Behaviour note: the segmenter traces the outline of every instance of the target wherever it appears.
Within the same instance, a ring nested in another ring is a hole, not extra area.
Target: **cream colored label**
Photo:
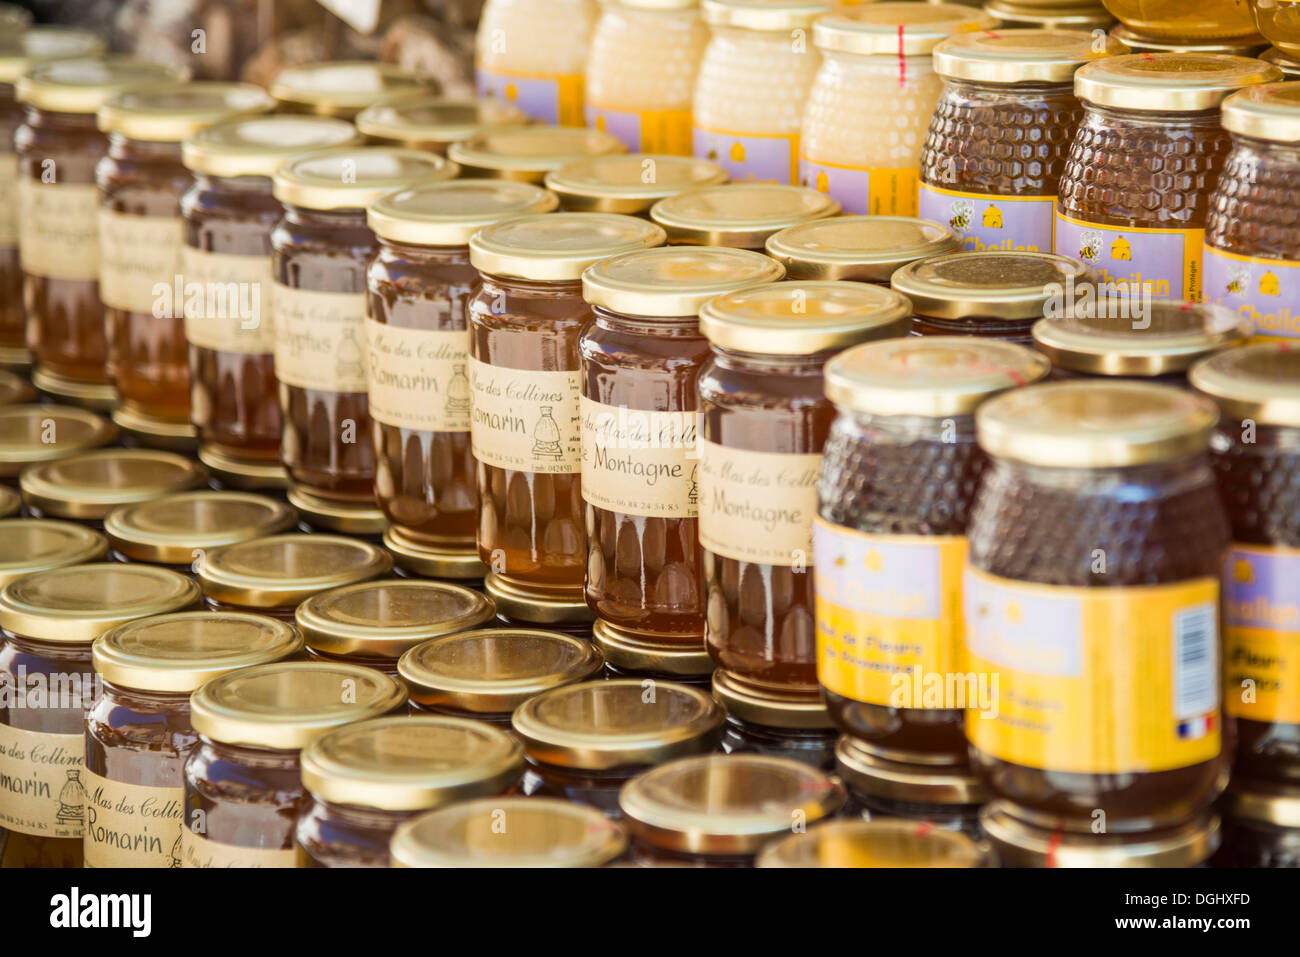
[[[84,846],[86,867],[126,867],[177,868],[181,866],[181,834],[183,827],[184,788],[148,787],[117,782],[85,771],[86,804]]]
[[[300,388],[339,393],[363,393],[367,391],[364,325],[366,298],[364,293],[337,293],[297,290],[276,282],[272,298],[276,377],[279,381]]]
[[[183,868],[295,868],[297,859],[295,850],[268,849],[230,845],[210,840],[185,827],[181,833],[181,859]]]
[[[101,251],[99,274],[101,300],[105,306],[135,313],[155,314],[155,302],[162,306],[161,315],[173,314],[171,307],[171,290],[181,269],[181,252],[183,245],[183,221],[178,217],[141,216],[104,209],[99,214],[100,247]],[[154,289],[160,284],[164,287],[159,292]]]
[[[700,443],[700,484],[699,531],[702,547],[726,558],[763,564],[804,567],[812,565],[812,525],[818,503],[816,484],[822,456],[818,454],[780,454],[730,448],[702,439]]]
[[[582,469],[580,414],[581,373],[577,371],[535,371],[496,367],[471,358],[469,368],[472,401],[471,444],[475,458],[486,465],[505,469],[546,474],[579,473]]]
[[[268,355],[274,353],[274,339],[272,323],[272,275],[270,257],[215,253],[184,245],[182,249],[182,270],[184,278],[184,311],[186,339],[194,346],[219,352],[260,355]]]
[[[695,412],[652,412],[607,405],[582,397],[581,402],[582,448],[582,492],[584,500],[597,507],[621,514],[690,519],[698,515],[698,456]]]
[[[376,421],[395,427],[433,432],[469,432],[471,400],[468,373],[469,331],[433,331],[396,327],[367,319],[369,411]]]
[[[79,734],[61,734],[33,732],[0,724],[0,825],[19,832],[50,838],[78,839],[82,837],[86,795],[84,783],[84,736]]]
[[[46,278],[72,280],[97,280],[99,269],[99,221],[100,192],[93,184],[46,184],[23,178],[18,183],[20,261],[25,273]]]
[[[0,152],[0,246],[11,247],[17,245],[19,216],[17,189],[18,159],[16,154],[9,152]]]

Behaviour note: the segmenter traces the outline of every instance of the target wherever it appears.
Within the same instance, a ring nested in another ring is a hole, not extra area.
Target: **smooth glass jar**
[[[968,527],[970,568],[964,584],[966,671],[999,677],[998,708],[966,712],[971,764],[994,797],[1005,799],[1016,818],[1039,829],[1110,835],[1142,833],[1185,824],[1205,814],[1226,783],[1228,764],[1220,718],[1219,577],[1230,531],[1205,449],[1218,414],[1213,402],[1181,389],[1125,380],[1041,384],[1002,394],[976,410],[977,441],[991,459],[971,509]]]
[[[1216,867],[1245,868],[1300,868],[1300,801],[1294,791],[1247,791],[1229,790],[1225,800],[1222,844],[1212,863]]]
[[[367,304],[366,269],[379,246],[366,221],[366,207],[383,195],[406,186],[452,179],[458,167],[436,155],[394,148],[364,147],[306,153],[274,172],[272,193],[286,208],[272,235],[274,366],[279,385],[282,429],[281,456],[291,482],[289,497],[309,524],[331,531],[366,534],[381,533],[387,521],[374,502],[375,453],[367,393],[365,316]]]
[[[224,612],[182,612],[153,616],[123,624],[98,637],[92,647],[92,662],[101,684],[85,720],[85,773],[86,809],[84,843],[85,862],[88,867],[178,868],[183,865],[180,851],[184,804],[183,767],[198,738],[190,722],[190,694],[207,679],[235,670],[298,656],[303,641],[290,626],[258,615]]]
[[[732,247],[762,252],[767,239],[776,232],[801,224],[837,216],[840,211],[839,203],[815,191],[797,186],[738,183],[690,190],[659,201],[651,207],[650,218],[666,230],[670,244]]]
[[[976,868],[986,866],[985,853],[972,839],[957,832],[931,827],[923,823],[891,821],[831,820],[767,845],[757,857],[756,866],[760,868]]]
[[[1220,846],[1221,824],[1218,815],[1200,817],[1175,825],[1134,834],[1097,831],[1079,833],[1066,830],[1035,827],[1023,821],[1004,802],[993,802],[980,814],[980,824],[997,866],[1007,868],[1190,868],[1203,866]]]
[[[479,579],[487,572],[477,554],[478,497],[470,438],[470,412],[468,303],[480,277],[470,262],[469,239],[476,230],[504,219],[554,210],[558,200],[543,189],[522,182],[461,180],[406,188],[377,200],[368,210],[368,224],[379,240],[379,249],[367,269],[368,295],[366,329],[368,398],[376,453],[375,492],[378,505],[390,523],[383,539],[401,566],[414,573],[442,578]]]
[[[626,147],[614,135],[594,130],[534,125],[488,129],[448,147],[448,157],[461,166],[466,177],[477,178],[506,179],[541,185],[546,174],[583,159],[626,152]]]
[[[0,795],[0,825],[7,829],[0,867],[81,867],[87,785],[84,760],[86,712],[96,697],[97,683],[91,665],[91,645],[103,632],[128,621],[196,606],[199,596],[195,583],[167,569],[94,562],[39,572],[15,579],[0,588],[0,681],[5,687],[8,706],[0,714],[0,773],[13,784]]]
[[[405,690],[393,679],[375,670],[341,662],[279,662],[255,666],[209,679],[190,696],[191,725],[200,738],[184,765],[185,817],[180,849],[181,867],[296,868],[295,823],[310,801],[302,779],[301,750],[330,729],[395,713],[405,706]]]
[[[316,738],[302,753],[302,781],[312,800],[297,820],[294,843],[299,867],[389,867],[389,845],[398,826],[424,812],[456,802],[505,793],[515,786],[523,770],[523,747],[505,732],[478,722],[446,717],[420,716],[376,718],[334,729]]]
[[[30,465],[58,460],[110,444],[118,437],[118,429],[112,422],[91,412],[71,406],[24,404],[0,407],[0,482],[17,487],[19,474]]]
[[[607,155],[578,161],[546,174],[545,186],[558,196],[564,210],[574,212],[605,212],[644,216],[659,200],[693,189],[724,183],[728,174],[715,164],[704,160],[660,154],[632,153]]]
[[[1212,40],[1252,35],[1256,29],[1250,7],[1254,5],[1237,0],[1200,0],[1194,5],[1185,5],[1174,0],[1102,0],[1107,9],[1127,27],[1138,33],[1152,37]]]
[[[87,452],[35,465],[23,471],[20,482],[28,511],[34,516],[77,520],[99,528],[108,514],[118,506],[149,501],[164,495],[202,487],[206,481],[206,471],[195,462],[174,453],[137,449],[114,448]]]
[[[582,270],[603,258],[663,244],[665,233],[657,226],[632,217],[593,213],[556,213],[521,217],[481,229],[470,241],[470,259],[483,281],[469,302],[470,347],[471,445],[477,464],[479,503],[478,546],[480,560],[491,569],[484,584],[503,615],[512,621],[545,625],[592,620],[582,591],[587,561],[581,481],[581,371],[578,340],[594,314],[582,297]]]
[[[813,41],[823,58],[803,111],[797,183],[831,195],[850,214],[917,216],[917,182],[926,135],[942,86],[932,64],[931,50],[948,36],[959,33],[991,30],[995,20],[977,9],[959,4],[885,2],[840,9],[813,26]]]
[[[355,61],[331,61],[301,64],[281,69],[270,85],[269,91],[283,110],[351,120],[361,111],[385,99],[400,95],[430,93],[433,84],[391,64],[359,60]]]
[[[959,243],[952,229],[940,223],[908,217],[843,215],[793,226],[773,234],[766,242],[766,253],[784,265],[788,278],[796,280],[851,280],[887,285],[894,271],[908,263],[958,250]]]
[[[0,522],[0,587],[24,575],[71,565],[76,565],[103,560],[107,553],[107,541],[101,534],[76,523],[36,518],[7,518]],[[0,486],[0,492],[9,492],[6,488]]]
[[[1216,54],[1140,54],[1110,57],[1082,66],[1075,75],[1075,92],[1085,109],[1060,181],[1054,243],[1056,252],[1085,260],[1100,282],[1149,298],[1200,301],[1204,288],[1201,262],[1210,197],[1224,171],[1231,137],[1220,125],[1219,105],[1228,94],[1243,87],[1282,79],[1280,70],[1257,60]]]
[[[1017,2],[1013,0],[991,0],[983,6],[984,11],[994,19],[999,28],[1034,28],[1050,30],[1107,30],[1114,26],[1116,21],[1099,0],[1084,0],[1064,3]]]
[[[451,144],[468,139],[484,131],[500,127],[526,125],[530,120],[526,113],[514,105],[491,99],[456,99],[413,94],[408,96],[393,97],[374,104],[357,114],[354,121],[357,130],[370,142],[380,145],[398,146],[443,154]]]

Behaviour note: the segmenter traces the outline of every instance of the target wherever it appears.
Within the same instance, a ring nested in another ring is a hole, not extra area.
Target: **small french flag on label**
[[[1182,740],[1193,740],[1201,738],[1210,733],[1214,727],[1215,717],[1212,713],[1195,719],[1179,723],[1177,727],[1178,738]]]

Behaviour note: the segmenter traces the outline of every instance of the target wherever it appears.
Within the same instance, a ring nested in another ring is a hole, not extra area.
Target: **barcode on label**
[[[1217,607],[1212,603],[1205,603],[1180,610],[1174,614],[1174,698],[1175,714],[1179,720],[1200,716],[1218,708],[1218,662]]]

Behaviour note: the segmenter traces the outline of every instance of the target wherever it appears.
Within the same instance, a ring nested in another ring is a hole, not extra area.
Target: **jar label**
[[[845,214],[916,216],[918,171],[914,168],[901,169],[891,168],[862,169],[825,163],[802,156],[799,165],[799,184],[827,194],[840,203]]]
[[[504,469],[543,474],[572,474],[583,471],[580,416],[581,375],[579,371],[534,371],[493,366],[471,357],[468,364],[472,401],[471,446],[474,457],[483,464]]]
[[[939,688],[967,686],[952,680],[961,667],[963,630],[961,596],[967,541],[964,536],[873,535],[832,524],[817,516],[813,527],[819,683],[829,690],[851,700],[896,708],[956,708],[968,705],[965,699],[957,705],[944,696],[913,695],[914,688],[931,686],[938,675]]]
[[[17,155],[11,152],[0,152],[0,247],[12,247],[18,244],[19,209],[18,184],[19,167]]]
[[[816,483],[822,460],[821,454],[784,454],[729,448],[701,438],[699,445],[700,504],[699,509],[699,535],[702,546],[715,554],[735,560],[763,564],[805,568],[812,563],[812,524],[818,505]]]
[[[1234,544],[1226,560],[1224,574],[1224,701],[1227,714],[1259,722],[1300,724],[1300,586],[1300,549]]]
[[[190,828],[186,827],[181,830],[181,866],[185,868],[297,868],[297,855],[294,849],[269,849],[231,845],[211,840],[193,832]]]
[[[1063,772],[1099,774],[1153,772],[1185,767],[1211,760],[1220,753],[1219,687],[1218,580],[1208,577],[1166,585],[1088,588],[1048,586],[1003,579],[968,568],[964,585],[966,667],[973,675],[986,675],[993,692],[991,708],[966,713],[967,739],[987,755],[1021,766]]]
[[[184,245],[182,249],[182,270],[184,278],[184,310],[186,338],[191,345],[221,353],[269,355],[275,351],[272,318],[272,292],[273,282],[270,257],[216,253]]]
[[[1204,300],[1234,309],[1241,317],[1250,321],[1257,336],[1272,338],[1300,338],[1300,262],[1241,256],[1207,245],[1204,250]]]
[[[548,124],[566,126],[584,126],[583,100],[584,94],[584,75],[554,75],[519,72],[495,66],[489,67],[479,64],[476,68],[476,82],[478,95],[483,98],[499,100],[516,106],[535,120]]]
[[[179,317],[180,308],[173,308],[172,292],[176,277],[182,272],[183,222],[179,217],[140,216],[102,208],[99,215],[101,257],[99,270],[100,298],[106,307],[147,315]],[[161,283],[165,290],[155,289]]]
[[[377,421],[390,426],[428,432],[470,432],[470,389],[467,371],[470,336],[468,330],[436,331],[398,327],[366,319],[370,415]]]
[[[696,413],[688,411],[652,412],[602,404],[583,396],[581,402],[582,452],[582,493],[585,501],[599,508],[622,514],[671,518],[695,518],[698,514],[697,468],[698,464]]]
[[[0,724],[0,825],[14,831],[49,838],[82,839],[86,794],[83,781],[85,744],[84,735],[34,732]]]
[[[587,103],[586,108],[586,126],[609,133],[626,145],[629,151],[689,156],[692,149],[692,110],[621,110]]]
[[[182,866],[181,847],[185,795],[183,787],[150,787],[117,782],[86,771],[85,863],[87,867],[127,867],[178,868]]]
[[[23,178],[18,182],[20,260],[24,272],[39,277],[64,280],[95,281],[99,277],[100,249],[99,221],[100,195],[98,188],[92,184],[46,184]]]
[[[1058,254],[1081,259],[1090,266],[1098,284],[1112,284],[1118,294],[1139,295],[1145,290],[1154,299],[1180,299],[1200,301],[1202,293],[1202,253],[1205,231],[1201,229],[1154,229],[1105,226],[1073,219],[1057,212],[1055,231],[1055,250]]]
[[[982,252],[1053,252],[1053,235],[1056,206],[1056,196],[1014,196],[995,194],[980,194],[950,190],[920,182],[918,208],[920,217],[947,225],[958,235],[967,251]]]
[[[692,136],[694,156],[714,162],[728,172],[731,182],[793,184],[798,182],[798,135],[739,133],[709,129],[694,124]]]
[[[276,281],[272,294],[275,371],[279,382],[300,388],[339,393],[366,393],[368,386],[366,371],[365,340],[366,295],[362,293],[336,293],[292,289]]]

